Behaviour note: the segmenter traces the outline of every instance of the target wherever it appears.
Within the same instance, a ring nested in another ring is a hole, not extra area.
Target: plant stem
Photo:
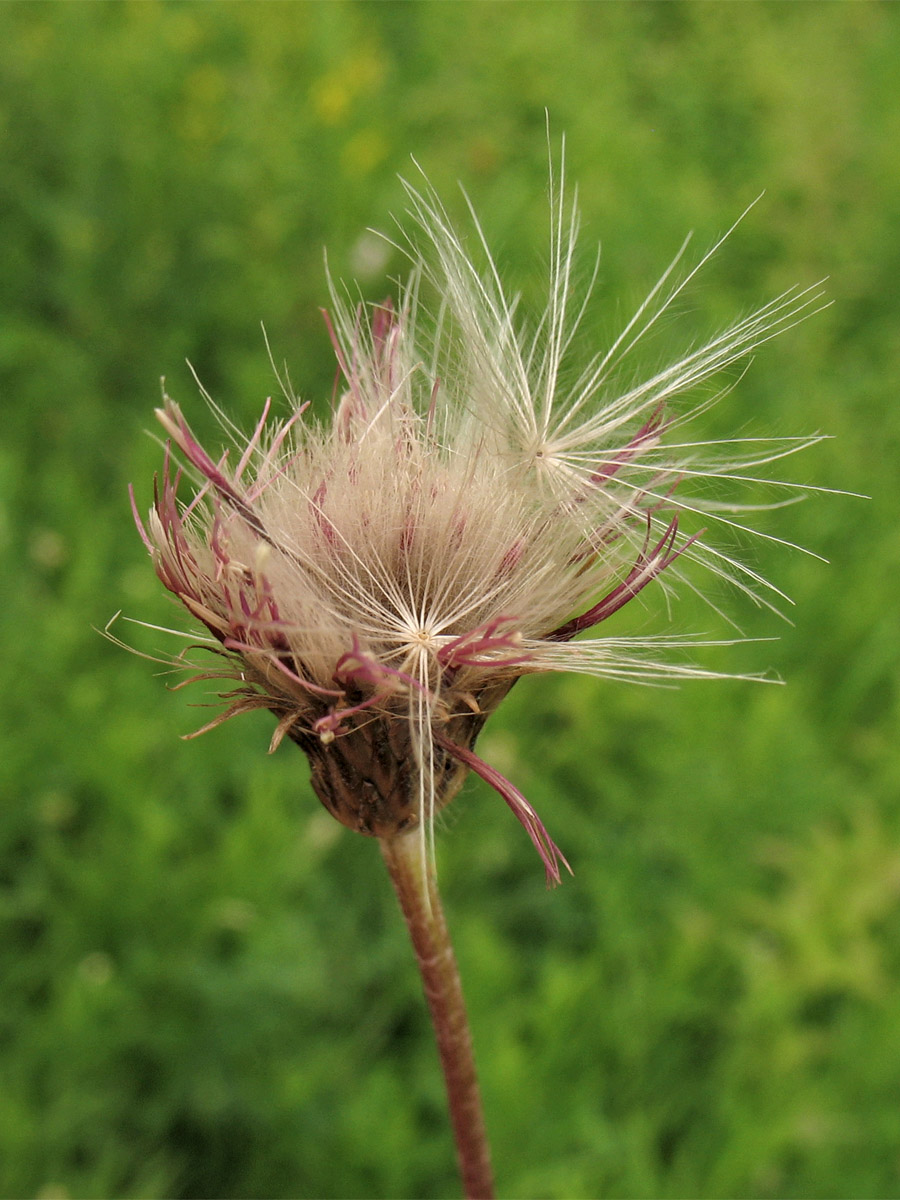
[[[431,1014],[444,1076],[463,1186],[467,1200],[492,1200],[494,1194],[490,1158],[479,1093],[470,1034],[458,970],[430,862],[423,861],[420,839],[413,833],[380,840],[381,847],[413,944]]]

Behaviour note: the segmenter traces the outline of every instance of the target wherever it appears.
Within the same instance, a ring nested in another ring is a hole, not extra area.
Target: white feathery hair
[[[249,708],[268,707],[279,717],[274,744],[287,733],[309,754],[318,794],[341,821],[379,837],[416,827],[426,854],[436,814],[472,768],[497,789],[529,831],[554,882],[564,860],[524,797],[471,749],[484,720],[521,674],[563,670],[643,682],[719,676],[666,655],[697,643],[688,638],[586,635],[660,576],[683,577],[682,564],[695,559],[764,604],[777,605],[782,594],[748,566],[681,524],[685,518],[747,530],[739,498],[709,497],[711,479],[734,487],[768,484],[791,496],[810,490],[764,476],[770,466],[819,438],[698,440],[687,430],[720,394],[700,386],[818,308],[822,288],[791,289],[643,380],[616,392],[622,362],[676,301],[723,240],[679,276],[687,242],[613,342],[575,371],[571,359],[597,272],[579,297],[576,287],[577,203],[566,204],[562,163],[558,179],[551,175],[549,295],[543,316],[529,327],[504,285],[473,211],[480,269],[431,186],[405,186],[417,233],[405,248],[413,266],[398,303],[365,309],[332,283],[330,329],[345,387],[327,424],[313,420],[300,405],[287,421],[269,423],[270,403],[231,468],[228,453],[214,461],[199,444],[176,404],[166,397],[158,418],[199,481],[187,505],[176,497],[179,479],[168,461],[143,536],[163,582],[206,627],[205,644],[226,662],[201,677],[237,679],[228,708],[207,727]],[[333,792],[371,784],[367,754],[388,772],[361,809]],[[433,314],[422,297],[430,292],[440,297]]]

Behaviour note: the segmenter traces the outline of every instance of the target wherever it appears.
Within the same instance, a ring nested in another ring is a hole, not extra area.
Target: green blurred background
[[[160,625],[180,621],[152,572],[127,510],[129,480],[146,508],[160,449],[146,434],[162,374],[200,432],[215,431],[184,363],[189,357],[211,394],[247,428],[275,386],[259,323],[303,398],[329,398],[335,369],[318,308],[327,300],[322,258],[379,300],[403,265],[364,230],[392,228],[413,154],[462,219],[462,180],[514,286],[539,305],[546,236],[546,107],[580,189],[586,247],[605,242],[592,335],[610,337],[692,229],[705,247],[765,188],[766,195],[682,304],[671,345],[702,337],[786,287],[828,277],[833,307],[763,349],[747,377],[709,419],[710,432],[835,435],[793,465],[795,478],[872,494],[872,501],[822,497],[767,518],[766,528],[825,554],[832,565],[759,544],[745,553],[798,602],[791,627],[735,598],[727,603],[748,633],[780,640],[713,654],[708,665],[732,671],[774,668],[787,687],[709,682],[670,692],[567,679],[525,681],[482,737],[483,754],[523,787],[574,866],[576,877],[551,894],[529,842],[496,796],[473,782],[452,809],[438,843],[439,870],[469,1000],[501,1195],[508,1197],[832,1197],[900,1195],[900,758],[897,753],[898,409],[895,401],[900,263],[900,7],[874,3],[335,3],[5,4],[0,8],[0,505],[3,750],[0,756],[0,1191],[7,1197],[444,1197],[458,1193],[436,1059],[411,958],[376,847],[329,821],[309,790],[305,760],[291,745],[267,758],[271,720],[254,714],[189,744],[177,738],[205,720],[202,688],[172,696],[149,664],[119,651],[95,633],[117,610]],[[673,613],[676,629],[728,633],[686,599]],[[134,631],[143,649],[166,649],[166,638]]]

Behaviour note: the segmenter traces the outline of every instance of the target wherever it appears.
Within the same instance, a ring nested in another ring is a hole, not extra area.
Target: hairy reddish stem
[[[470,1034],[458,970],[430,863],[423,862],[419,837],[410,833],[379,841],[413,944],[431,1014],[444,1075],[464,1192],[467,1200],[492,1200],[494,1193],[489,1149],[483,1118]]]

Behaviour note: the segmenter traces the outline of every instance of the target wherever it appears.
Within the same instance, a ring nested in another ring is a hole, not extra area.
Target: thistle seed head
[[[486,266],[479,270],[431,189],[407,189],[416,228],[411,276],[398,301],[370,308],[350,303],[334,286],[328,326],[343,381],[330,421],[321,424],[301,406],[279,422],[267,401],[254,432],[236,451],[210,456],[168,395],[157,414],[169,440],[148,519],[135,518],[161,581],[206,630],[202,643],[217,658],[195,677],[233,680],[225,708],[205,729],[249,709],[267,708],[277,717],[272,749],[286,736],[306,751],[317,795],[338,820],[362,833],[388,838],[417,827],[426,845],[436,813],[453,797],[470,768],[494,786],[525,826],[555,883],[566,862],[521,792],[474,753],[475,740],[487,718],[522,674],[563,670],[642,681],[712,674],[658,656],[685,644],[674,639],[603,637],[596,629],[663,575],[671,581],[687,559],[697,559],[766,603],[767,583],[703,539],[702,522],[742,527],[738,500],[708,502],[710,479],[755,485],[766,466],[816,439],[714,442],[684,432],[711,399],[689,400],[700,384],[744,359],[752,348],[794,323],[820,299],[818,289],[788,292],[641,382],[615,391],[621,360],[668,309],[708,256],[675,282],[676,260],[614,342],[573,373],[570,350],[587,300],[572,298],[577,215],[552,184],[550,280],[546,312],[531,330],[518,316],[474,223]],[[171,448],[186,462],[193,492],[187,494]],[[441,298],[430,316],[421,297],[428,289]]]

